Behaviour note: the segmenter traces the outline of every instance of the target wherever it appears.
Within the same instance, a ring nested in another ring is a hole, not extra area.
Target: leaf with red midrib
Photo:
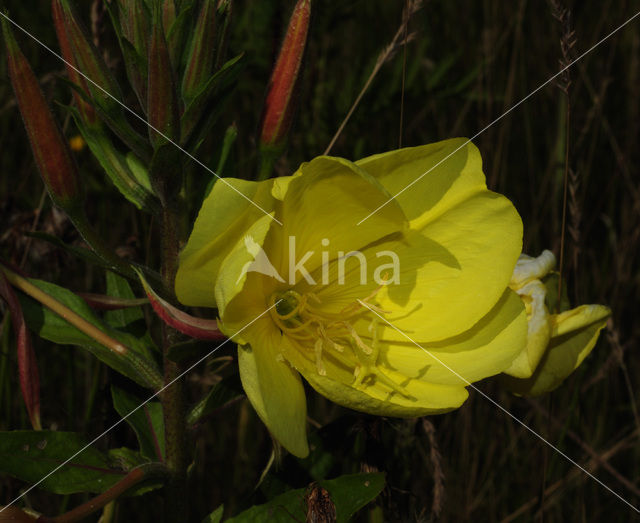
[[[167,324],[180,332],[193,338],[205,340],[222,340],[227,337],[220,331],[216,320],[208,320],[192,316],[178,309],[159,296],[151,287],[145,279],[141,272],[137,271],[139,277],[152,307],[158,316]]]

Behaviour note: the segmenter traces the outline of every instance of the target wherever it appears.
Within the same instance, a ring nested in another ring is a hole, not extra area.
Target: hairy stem
[[[188,507],[186,483],[186,473],[188,462],[185,431],[186,409],[184,394],[184,381],[180,376],[182,371],[179,364],[168,358],[169,348],[176,343],[177,332],[164,323],[162,329],[163,363],[165,389],[162,394],[166,444],[166,460],[172,474],[166,489],[166,521],[188,521]],[[163,199],[164,205],[162,216],[162,265],[161,272],[165,288],[173,290],[177,266],[178,254],[177,217],[175,201],[170,196]]]

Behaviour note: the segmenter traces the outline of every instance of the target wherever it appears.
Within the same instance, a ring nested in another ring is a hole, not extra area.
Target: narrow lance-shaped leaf
[[[155,7],[151,41],[149,48],[148,95],[147,105],[149,128],[149,136],[155,150],[169,140],[178,142],[180,133],[179,122],[179,112],[178,99],[174,79],[174,75],[167,43],[163,29],[161,8]]]
[[[180,332],[197,339],[214,340],[222,340],[226,338],[219,330],[216,320],[208,320],[195,317],[181,311],[160,297],[151,287],[147,282],[141,272],[137,271],[145,291],[154,310],[159,317],[166,323]]]
[[[109,178],[123,196],[138,208],[152,214],[159,211],[159,203],[152,190],[148,174],[141,180],[131,169],[124,154],[117,150],[110,136],[99,126],[86,126],[76,114],[72,113],[76,120],[76,124],[89,148],[102,167]]]
[[[3,18],[2,23],[7,49],[9,75],[29,139],[37,167],[53,201],[59,206],[69,213],[75,213],[82,205],[82,195],[77,168],[67,144],[53,116],[31,68],[13,36],[7,20]]]
[[[189,56],[182,83],[182,95],[186,102],[191,100],[201,91],[212,74],[215,60],[215,47],[216,35],[215,31],[216,19],[216,9],[214,0],[205,0],[199,13],[189,52]]]
[[[233,15],[233,5],[232,0],[220,0],[218,4],[217,17],[221,27],[220,31],[218,48],[216,53],[215,70],[219,69],[226,58],[228,44],[230,33],[231,23]]]
[[[88,293],[77,293],[92,309],[97,310],[109,311],[118,310],[125,308],[137,307],[150,303],[147,298],[132,299],[120,298],[107,295]]]
[[[4,298],[8,305],[17,341],[17,356],[20,387],[32,427],[36,430],[41,430],[40,409],[40,382],[36,356],[18,298],[6,279],[4,274],[0,273],[0,295]]]
[[[114,407],[120,416],[126,417],[126,421],[132,428],[136,434],[139,443],[141,455],[155,461],[164,461],[165,449],[164,422],[161,401],[143,401],[148,398],[141,398],[133,395],[121,389],[111,386],[111,392]]]
[[[102,361],[117,371],[143,386],[155,389],[162,388],[163,381],[156,364],[147,357],[147,351],[135,337],[108,327],[97,318],[82,299],[68,290],[45,281],[26,279],[0,264],[0,270],[13,285],[32,299],[20,296],[25,318],[30,328],[38,333],[41,337],[57,343],[72,344],[85,347]],[[39,307],[36,302],[41,304],[45,307]]]

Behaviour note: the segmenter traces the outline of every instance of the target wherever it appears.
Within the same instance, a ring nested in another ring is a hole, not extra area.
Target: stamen
[[[322,354],[323,342],[322,338],[318,338],[315,343],[314,348],[316,362],[316,366],[318,374],[322,376],[326,376],[326,370],[322,358]]]

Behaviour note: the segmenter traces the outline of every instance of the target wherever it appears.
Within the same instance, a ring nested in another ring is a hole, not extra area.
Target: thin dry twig
[[[560,66],[564,70],[557,80],[557,85],[564,94],[566,99],[565,132],[565,149],[563,187],[563,200],[561,230],[560,251],[558,267],[558,296],[562,295],[565,242],[566,218],[568,197],[569,175],[570,168],[569,164],[570,130],[570,124],[571,106],[569,92],[569,88],[572,83],[568,66],[572,63],[572,56],[576,41],[575,32],[572,27],[570,10],[562,6],[559,0],[549,0],[552,15],[561,24],[562,34],[560,42],[561,51]]]

